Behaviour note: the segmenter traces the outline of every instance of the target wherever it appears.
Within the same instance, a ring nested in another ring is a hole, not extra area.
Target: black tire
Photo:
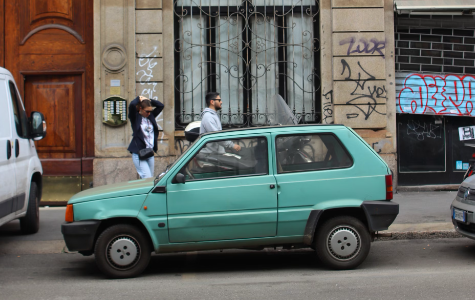
[[[22,234],[30,234],[37,233],[39,229],[39,200],[38,190],[35,182],[31,182],[27,208],[26,215],[20,219],[20,226]]]
[[[107,276],[111,278],[127,278],[139,276],[145,270],[149,263],[151,255],[151,246],[147,235],[141,230],[133,225],[125,224],[118,224],[110,227],[103,231],[97,240],[95,247],[95,260],[100,270]]]
[[[347,216],[340,216],[327,220],[317,231],[315,241],[315,250],[322,263],[331,268],[339,270],[353,269],[360,265],[366,258],[369,253],[371,245],[371,240],[369,232],[365,225],[359,220],[353,217]]]

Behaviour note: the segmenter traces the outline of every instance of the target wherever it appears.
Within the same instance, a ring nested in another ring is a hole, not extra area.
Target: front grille
[[[475,234],[475,224],[472,223],[467,225],[468,224],[460,223],[462,222],[457,222],[458,227],[463,230],[466,231],[470,232],[474,232]]]

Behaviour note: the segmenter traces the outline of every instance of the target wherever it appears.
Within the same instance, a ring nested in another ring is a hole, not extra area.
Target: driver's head
[[[222,102],[219,93],[215,92],[210,92],[206,94],[205,100],[208,107],[208,108],[212,109],[216,111],[221,109],[222,107]]]

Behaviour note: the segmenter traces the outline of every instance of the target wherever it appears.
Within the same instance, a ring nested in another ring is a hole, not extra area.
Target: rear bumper
[[[94,246],[94,240],[96,233],[101,221],[97,220],[91,220],[89,221],[83,221],[68,223],[63,223],[61,227],[61,231],[63,235],[66,245],[70,251],[92,251]]]
[[[361,207],[365,213],[368,223],[369,230],[372,232],[379,231],[387,230],[392,223],[393,223],[399,212],[399,204],[394,202],[386,201],[364,201],[361,205]]]

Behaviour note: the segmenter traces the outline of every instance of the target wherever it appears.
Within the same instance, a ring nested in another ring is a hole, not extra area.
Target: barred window
[[[310,0],[179,0],[175,2],[175,86],[176,128],[182,128],[192,121],[200,120],[202,110],[206,107],[205,96],[210,90],[219,92],[223,101],[220,117],[223,127],[237,127],[268,125],[270,114],[273,110],[273,95],[280,94],[285,100],[295,115],[304,123],[320,122],[320,88],[318,2]]]

